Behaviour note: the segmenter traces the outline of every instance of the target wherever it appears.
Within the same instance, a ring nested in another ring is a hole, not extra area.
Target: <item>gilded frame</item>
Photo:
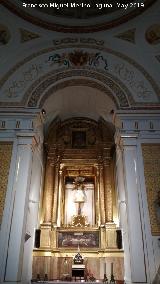
[[[100,231],[97,229],[84,229],[79,228],[75,229],[57,230],[57,244],[58,248],[64,249],[65,248],[74,249],[80,247],[78,248],[87,249],[99,249],[100,247]]]

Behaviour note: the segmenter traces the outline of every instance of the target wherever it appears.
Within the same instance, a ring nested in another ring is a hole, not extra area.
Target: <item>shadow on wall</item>
[[[160,282],[160,266],[159,266],[156,276],[152,283],[153,284],[159,284]]]

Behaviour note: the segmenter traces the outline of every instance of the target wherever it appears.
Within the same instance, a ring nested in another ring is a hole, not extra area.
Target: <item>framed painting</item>
[[[61,232],[59,230],[58,235],[58,247],[61,248],[77,248],[78,246],[81,248],[99,248],[100,244],[99,245],[100,240],[99,235],[99,231],[95,231],[79,232],[78,231],[74,232],[69,231]]]
[[[86,146],[86,131],[72,131],[72,148],[80,148],[78,149],[82,148],[85,148]]]

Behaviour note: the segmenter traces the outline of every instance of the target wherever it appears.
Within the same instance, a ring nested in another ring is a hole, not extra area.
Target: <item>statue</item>
[[[74,190],[75,190],[74,202],[79,204],[79,207],[81,207],[80,205],[86,201],[85,187],[84,182],[85,178],[80,176],[79,176],[75,178],[74,186],[75,186]],[[78,215],[81,215],[81,209],[79,213]]]
[[[63,269],[62,273],[63,277],[63,280],[67,280],[65,281],[69,280],[70,276],[69,269],[69,262],[66,256],[63,263],[63,268],[61,269]]]

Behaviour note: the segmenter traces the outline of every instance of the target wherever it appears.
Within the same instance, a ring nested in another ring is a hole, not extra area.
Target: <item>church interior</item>
[[[0,4],[0,157],[0,283],[7,284],[96,282],[110,284],[160,284],[160,77],[160,0],[128,1],[64,1],[58,2],[42,1],[2,0]]]

